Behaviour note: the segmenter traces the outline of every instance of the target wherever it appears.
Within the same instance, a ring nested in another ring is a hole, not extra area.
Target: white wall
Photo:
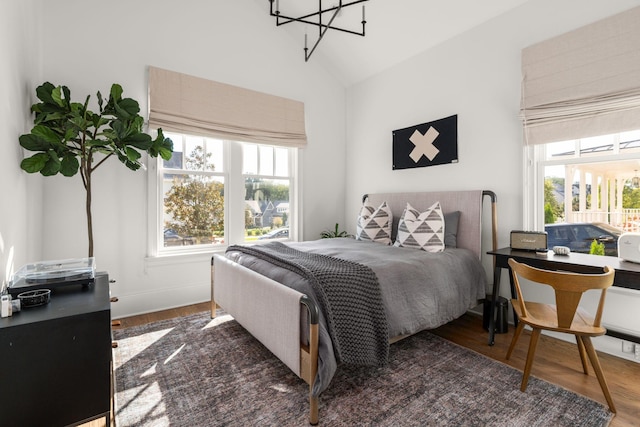
[[[3,153],[0,157],[0,182],[2,186],[0,193],[0,288],[20,266],[40,256],[40,242],[42,209],[40,180],[36,177],[30,177],[20,169],[19,164],[23,157],[17,137],[30,129],[29,109],[31,104],[30,92],[34,81],[39,80],[41,75],[40,58],[40,42],[39,17],[37,12],[40,1],[32,0],[0,2],[0,49],[3,59],[0,63],[0,143]]]
[[[69,86],[73,95],[82,98],[97,91],[107,92],[112,82],[123,85],[125,95],[140,101],[142,110],[147,111],[147,67],[151,65],[302,101],[305,105],[309,145],[302,153],[304,239],[311,239],[336,222],[343,222],[342,211],[334,209],[344,201],[345,88],[313,62],[305,63],[301,47],[268,16],[268,2],[184,0],[179,2],[171,0],[59,0],[44,3],[44,80]],[[94,174],[94,252],[99,270],[107,270],[115,282],[111,293],[120,297],[120,303],[112,305],[114,317],[162,309],[209,299],[209,254],[197,257],[162,259],[147,259],[147,176],[143,171],[132,172],[112,158]],[[68,178],[57,176],[44,179],[44,259],[55,259],[86,256],[87,248],[83,202],[84,193],[79,176]]]
[[[348,89],[347,98],[347,191],[345,218],[353,218],[357,215],[361,195],[365,193],[406,190],[411,191],[482,189],[494,190],[498,197],[499,247],[509,246],[509,231],[522,228],[523,149],[522,127],[518,118],[521,79],[520,50],[527,46],[638,5],[639,1],[621,0],[603,2],[596,0],[536,0],[529,2],[357,85]],[[393,171],[391,167],[391,131],[458,113],[458,139],[459,163],[416,169]],[[612,320],[624,322],[625,327],[640,335],[640,318],[635,308],[640,304],[640,294],[636,293],[634,298],[610,298],[612,303],[606,309]],[[507,274],[503,274],[501,295],[509,295]],[[618,312],[626,313],[625,319],[619,319]],[[487,255],[484,266],[491,265]],[[350,221],[352,232],[355,227],[354,221]]]

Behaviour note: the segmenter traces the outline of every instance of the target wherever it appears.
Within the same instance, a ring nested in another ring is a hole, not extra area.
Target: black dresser
[[[0,415],[0,426],[60,426],[75,425],[105,416],[109,426],[111,390],[111,319],[108,273],[96,273],[94,283],[88,286],[72,285],[57,288],[52,292],[50,302],[42,306],[26,308],[10,317],[0,319]]]

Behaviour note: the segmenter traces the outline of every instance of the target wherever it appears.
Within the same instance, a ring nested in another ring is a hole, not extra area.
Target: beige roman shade
[[[640,129],[640,6],[556,37],[525,48],[522,52],[522,69],[523,73],[521,115],[524,124],[526,144],[540,144]]]
[[[176,132],[249,142],[262,143],[292,147],[305,147],[307,140],[305,130],[304,103],[214,81],[149,66],[149,123],[150,127]]]

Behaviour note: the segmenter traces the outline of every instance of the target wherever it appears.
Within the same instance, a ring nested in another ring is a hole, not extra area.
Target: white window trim
[[[602,161],[611,162],[627,160],[640,160],[640,153],[626,153],[620,154],[619,150],[615,150],[613,154],[604,156],[567,158],[556,160],[546,160],[546,149],[545,144],[525,146],[523,150],[523,186],[522,190],[523,198],[523,224],[526,230],[532,230],[543,231],[545,226],[544,221],[544,180],[545,174],[544,170],[545,166],[556,164],[560,165],[575,164],[579,164]]]
[[[225,245],[199,245],[195,248],[189,247],[173,248],[169,251],[161,251],[159,245],[162,239],[159,225],[163,222],[163,213],[159,206],[159,202],[163,196],[163,188],[158,184],[162,182],[160,164],[162,158],[149,159],[147,178],[147,222],[148,226],[146,266],[153,266],[157,260],[163,263],[169,259],[176,263],[188,263],[203,256],[209,257],[214,253],[221,253],[225,251],[229,244],[238,244],[243,242],[244,230],[244,222],[230,219],[231,206],[235,206],[236,211],[244,209],[244,187],[240,184],[244,182],[242,170],[242,145],[225,139],[225,151],[233,155],[225,155],[224,184],[225,197],[230,197],[229,203],[225,203],[224,217],[225,223]],[[297,212],[290,221],[290,231],[289,240],[298,241],[302,236],[303,213],[301,204],[302,172],[299,167],[301,163],[302,149],[288,146],[289,150],[289,163],[290,173],[287,177],[290,181],[290,211]],[[235,188],[232,183],[238,184],[242,188]]]

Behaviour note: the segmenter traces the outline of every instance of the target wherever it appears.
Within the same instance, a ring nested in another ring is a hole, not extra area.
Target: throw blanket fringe
[[[237,251],[251,255],[292,271],[309,281],[319,306],[323,313],[332,341],[337,362],[349,365],[370,366],[381,366],[387,363],[389,351],[388,334],[388,326],[377,276],[370,268],[361,264],[325,255],[299,251],[279,242],[272,242],[258,246],[230,246],[226,251]]]

